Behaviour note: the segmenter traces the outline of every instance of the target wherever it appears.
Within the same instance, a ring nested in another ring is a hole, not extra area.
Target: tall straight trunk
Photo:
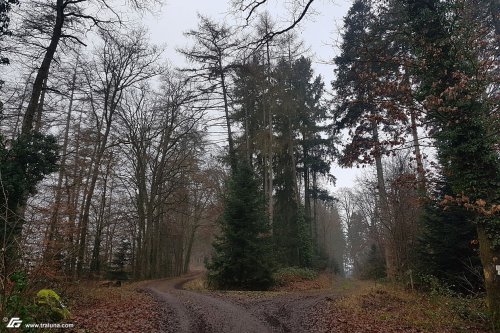
[[[30,99],[23,121],[21,132],[22,135],[30,135],[33,129],[36,112],[37,112],[41,94],[42,94],[44,81],[48,78],[49,70],[59,43],[63,34],[62,29],[65,20],[64,11],[64,0],[57,0],[55,6],[56,14],[56,18],[50,41],[43,58],[41,66],[39,68],[34,82]]]
[[[298,182],[296,166],[296,161],[294,152],[294,148],[293,125],[289,115],[287,118],[288,122],[288,139],[289,143],[288,148],[289,149],[288,153],[290,157],[292,162],[292,167],[291,165],[292,170],[293,180],[293,188],[297,205],[300,205],[300,195],[298,187]],[[288,62],[290,67],[289,69],[291,74],[293,72],[292,63],[292,55],[290,41],[288,44]],[[290,87],[289,87],[292,92],[293,90],[292,81],[289,82]],[[292,114],[289,111],[288,114]]]
[[[293,137],[292,124],[290,118],[288,118],[289,131],[288,136],[288,153],[291,161],[290,170],[293,178],[292,181],[293,190],[294,194],[294,198],[298,206],[299,204],[300,206],[300,195],[298,187],[298,180],[296,166],[296,160],[294,150],[294,141]]]
[[[268,105],[268,115],[267,119],[268,133],[267,160],[267,174],[268,178],[267,182],[268,188],[267,187],[268,201],[268,214],[269,222],[271,227],[270,230],[272,230],[273,218],[273,179],[273,132],[272,113],[270,105]],[[268,91],[269,92],[271,81],[270,82],[271,74],[271,66],[270,55],[269,40],[266,40],[266,50],[267,70],[266,77],[267,81]]]
[[[229,146],[229,154],[231,170],[234,172],[237,166],[236,154],[232,135],[231,124],[229,113],[229,109],[228,94],[227,88],[225,80],[225,75],[224,71],[222,67],[222,61],[223,60],[219,59],[219,65],[220,77],[222,89],[224,105],[224,109],[227,129],[228,142]]]
[[[33,70],[29,75],[26,80],[19,104],[17,108],[16,119],[16,120],[13,131],[12,132],[12,140],[16,139],[20,131],[22,112],[23,114],[24,105],[26,98],[28,94],[28,90],[30,83],[32,77],[35,71]]]
[[[77,220],[79,208],[79,203],[83,184],[84,168],[80,166],[80,146],[81,126],[83,113],[80,113],[80,115],[77,127],[75,147],[75,154],[74,166],[71,175],[74,180],[74,183],[71,190],[66,177],[66,187],[67,191],[69,212],[68,217],[68,224],[67,237],[70,248],[70,253],[71,253],[67,269],[69,274],[76,276],[77,246],[78,234]]]
[[[136,169],[137,186],[138,186],[136,197],[138,216],[137,246],[135,262],[135,277],[140,278],[143,270],[144,256],[144,241],[146,232],[147,216],[147,207],[149,199],[148,199],[147,195],[145,167],[143,165],[144,160],[138,159]]]
[[[56,232],[59,226],[58,226],[60,207],[62,203],[63,187],[63,182],[66,171],[67,155],[68,150],[69,134],[74,98],[76,79],[77,75],[78,59],[77,59],[74,70],[72,80],[68,110],[65,127],[61,157],[61,161],[59,167],[59,173],[54,202],[54,206],[50,221],[49,230],[46,241],[46,259],[50,259],[55,249],[53,242],[57,239]]]
[[[38,104],[34,129],[35,132],[40,132],[42,125],[42,115],[44,110],[45,98],[47,90],[47,77],[43,82],[42,90],[39,103]]]
[[[116,233],[116,228],[117,224],[115,223],[107,223],[106,225],[105,234],[106,232],[106,237],[104,247],[104,252],[103,256],[107,265],[110,266],[111,263],[112,265],[113,257],[113,253],[114,249],[113,244],[114,236]],[[109,219],[111,216],[112,205],[110,203],[108,206],[108,213],[107,215]],[[133,263],[133,259],[129,262]]]
[[[101,201],[99,207],[99,211],[97,219],[96,230],[96,234],[94,240],[94,245],[91,259],[90,268],[91,272],[96,273],[100,273],[101,265],[101,252],[102,234],[104,227],[105,215],[106,209],[106,205],[111,205],[111,202],[108,203],[107,196],[108,198],[108,182],[109,176],[111,172],[111,168],[113,157],[111,153],[106,169],[106,172],[103,185],[103,190],[101,196]],[[111,198],[113,189],[111,185],[109,198]]]
[[[303,153],[303,157],[304,163],[303,168],[304,196],[304,206],[305,216],[310,224],[309,223],[311,238],[314,234],[314,222],[312,219],[311,191],[310,186],[311,186],[310,181],[310,171],[308,163],[307,165],[308,154],[307,150],[304,144]],[[304,133],[302,138],[306,139],[305,138]]]
[[[268,122],[269,130],[268,137],[269,135],[267,160],[268,166],[268,170],[267,174],[268,178],[268,216],[270,225],[272,225],[273,221],[274,208],[273,199],[273,134],[272,119],[272,115],[271,108],[269,108],[268,113]]]
[[[425,172],[423,164],[423,158],[421,153],[418,134],[418,130],[415,111],[413,108],[410,112],[411,130],[412,137],[415,155],[417,166],[417,183],[418,181],[417,188],[420,196],[424,196],[426,191],[426,181]]]
[[[188,238],[188,240],[184,257],[183,271],[181,272],[184,274],[188,272],[192,250],[195,238],[197,227],[196,225],[195,227],[191,228]]]
[[[317,249],[319,250],[320,248],[319,243],[318,228],[317,207],[317,196],[316,194],[313,200],[313,210],[312,215],[313,231],[314,231],[312,235],[313,237],[313,244],[315,244]],[[317,188],[317,176],[316,172],[313,172],[312,176],[313,180],[313,189],[316,190]]]
[[[384,248],[386,267],[386,274],[389,279],[394,280],[397,274],[395,262],[392,232],[388,198],[385,182],[382,160],[382,155],[380,149],[380,143],[379,139],[378,126],[376,121],[372,121],[372,129],[373,141],[377,146],[374,158],[375,159],[377,182],[377,187],[379,196],[380,210],[380,219],[385,229],[384,242]]]
[[[107,148],[107,144],[112,124],[113,116],[118,106],[118,101],[120,97],[118,93],[114,87],[110,97],[108,91],[105,97],[105,102],[109,107],[105,105],[104,109],[106,114],[104,115],[105,129],[97,145],[96,153],[91,171],[89,187],[87,189],[84,199],[83,212],[81,216],[80,226],[80,230],[78,255],[77,272],[79,276],[82,274],[83,264],[85,255],[88,227],[90,216],[90,211],[92,200],[100,172],[99,171],[102,159]],[[110,103],[108,100],[109,97]]]
[[[245,112],[244,131],[245,138],[246,156],[247,161],[251,166],[252,164],[252,153],[250,149],[249,129],[248,116],[248,108],[245,108]]]

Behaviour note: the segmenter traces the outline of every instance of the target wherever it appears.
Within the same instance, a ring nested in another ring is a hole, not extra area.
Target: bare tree
[[[92,159],[89,177],[90,181],[85,194],[82,215],[79,222],[79,246],[77,272],[81,274],[86,245],[86,241],[91,205],[96,185],[100,172],[101,161],[108,147],[108,141],[115,116],[122,103],[124,95],[127,89],[131,89],[135,86],[159,74],[161,70],[156,63],[160,54],[157,49],[146,44],[144,40],[144,31],[133,31],[128,36],[117,36],[105,31],[102,32],[103,44],[91,66],[91,71],[87,75],[87,81],[91,89],[90,94],[90,104],[97,124],[96,145]]]
[[[29,5],[38,11],[38,15],[39,21],[35,22],[31,21],[35,28],[49,33],[50,39],[49,44],[45,46],[45,51],[39,68],[35,77],[28,106],[24,115],[21,134],[26,135],[32,132],[34,125],[36,112],[38,110],[43,90],[43,86],[49,75],[50,68],[61,41],[68,39],[82,45],[86,45],[82,39],[80,30],[86,25],[104,27],[105,23],[119,22],[120,18],[112,8],[111,1],[101,0],[51,0],[50,2],[42,1],[35,1]],[[113,19],[106,17],[101,17],[97,14],[92,12],[92,7],[97,8],[105,8],[116,15]],[[146,1],[137,0],[132,0],[131,3],[137,8],[143,8]],[[51,21],[46,21],[46,17],[53,18]]]
[[[192,30],[186,33],[186,36],[194,39],[194,46],[188,49],[180,49],[179,52],[184,55],[190,61],[197,64],[199,66],[191,69],[184,69],[183,71],[190,73],[192,78],[201,84],[200,87],[202,92],[218,100],[222,99],[222,107],[224,111],[225,123],[227,130],[227,136],[229,147],[229,152],[230,164],[233,171],[236,167],[236,155],[233,136],[231,128],[231,122],[228,80],[228,74],[235,66],[231,58],[231,53],[234,52],[238,44],[231,29],[224,25],[217,24],[209,19],[200,15],[198,30]],[[221,106],[215,105],[216,108]]]
[[[291,2],[291,6],[290,14],[291,18],[289,22],[273,30],[268,30],[264,36],[256,42],[257,45],[261,45],[274,38],[274,37],[282,35],[294,29],[312,10],[312,5],[315,0],[295,0]],[[246,24],[248,25],[253,17],[258,13],[260,9],[266,6],[272,0],[233,0],[232,3],[234,8],[244,14]]]
[[[186,83],[185,79],[176,78],[172,73],[164,76],[162,87],[158,95],[149,93],[146,87],[129,94],[121,112],[120,117],[123,127],[123,134],[127,139],[126,153],[132,162],[129,181],[135,192],[132,196],[137,212],[137,228],[134,270],[137,277],[149,278],[163,275],[165,267],[163,260],[171,255],[160,255],[167,248],[160,243],[160,237],[169,237],[167,231],[174,232],[167,213],[174,207],[182,206],[182,203],[174,203],[172,207],[168,207],[179,190],[189,188],[189,171],[196,164],[194,158],[201,143],[197,128],[203,114],[192,106],[197,97]]]

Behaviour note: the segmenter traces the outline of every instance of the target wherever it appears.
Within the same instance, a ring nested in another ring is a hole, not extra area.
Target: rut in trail
[[[235,332],[250,333],[285,332],[329,332],[326,328],[318,327],[311,319],[321,306],[325,306],[332,300],[333,295],[328,295],[324,292],[308,292],[288,293],[283,295],[271,294],[261,294],[257,297],[250,297],[244,296],[236,297],[222,293],[208,292],[197,292],[182,290],[182,285],[195,277],[188,277],[154,282],[150,284],[149,289],[153,294],[163,305],[168,326],[167,332],[196,332],[231,333]]]

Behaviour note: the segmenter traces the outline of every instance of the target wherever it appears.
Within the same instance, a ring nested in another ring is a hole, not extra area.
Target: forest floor
[[[200,273],[179,278],[135,283],[120,287],[78,287],[73,293],[72,321],[75,325],[74,332],[133,332],[201,332],[328,332],[351,333],[433,332],[446,333],[458,332],[483,333],[490,332],[481,299],[457,299],[447,296],[407,291],[401,288],[369,281],[357,281],[321,275],[313,281],[297,281],[273,291],[264,292],[232,291],[210,291],[205,288]]]

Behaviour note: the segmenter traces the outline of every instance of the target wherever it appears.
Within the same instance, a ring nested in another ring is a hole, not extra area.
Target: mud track
[[[240,332],[244,333],[291,332],[330,332],[316,316],[338,296],[328,291],[294,292],[285,293],[259,292],[254,293],[244,292],[195,292],[182,289],[182,285],[188,281],[198,277],[198,274],[186,277],[152,282],[149,286],[149,290],[163,306],[167,325],[167,332],[179,332],[183,333],[192,332],[201,333],[208,332],[219,333]]]

